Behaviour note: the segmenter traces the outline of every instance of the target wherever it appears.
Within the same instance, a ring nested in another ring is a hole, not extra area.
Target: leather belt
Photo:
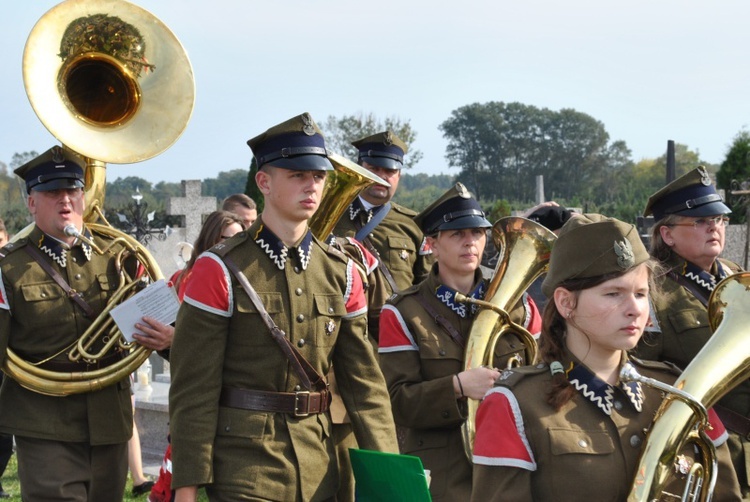
[[[128,352],[124,351],[120,351],[106,356],[93,363],[82,361],[75,362],[71,361],[66,361],[50,360],[37,365],[40,369],[58,372],[85,372],[105,368],[123,359],[127,356]]]
[[[300,391],[292,393],[272,392],[227,387],[223,387],[220,399],[220,405],[234,408],[257,411],[288,413],[298,417],[303,417],[313,414],[323,413],[329,409],[331,398],[330,392],[325,390],[318,392]]]
[[[715,404],[713,408],[726,428],[740,435],[746,440],[750,440],[750,419],[724,407]]]

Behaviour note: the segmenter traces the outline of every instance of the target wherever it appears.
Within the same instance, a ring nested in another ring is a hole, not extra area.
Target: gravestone
[[[202,216],[217,210],[217,201],[216,197],[207,197],[201,196],[201,180],[182,180],[182,186],[183,197],[171,197],[167,204],[167,214],[175,216],[184,216],[185,240],[190,244],[194,243],[200,232],[202,225]]]

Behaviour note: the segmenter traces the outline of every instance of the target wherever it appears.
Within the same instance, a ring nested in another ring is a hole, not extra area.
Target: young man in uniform
[[[248,141],[260,168],[255,180],[265,199],[264,211],[248,230],[213,248],[197,261],[178,318],[171,356],[170,423],[173,453],[173,485],[177,490],[177,501],[194,501],[198,485],[204,485],[211,500],[237,500],[241,498],[285,500],[329,500],[335,496],[339,481],[329,410],[330,397],[324,376],[332,363],[338,384],[361,448],[394,452],[398,451],[387,389],[366,334],[366,303],[361,278],[348,258],[314,238],[307,224],[319,205],[327,171],[333,169],[326,155],[324,137],[308,113],[277,125]]]
[[[6,348],[43,369],[67,373],[96,369],[83,362],[70,362],[65,349],[75,342],[104,308],[114,292],[117,277],[114,254],[99,255],[89,245],[66,233],[65,228],[71,225],[103,248],[109,246],[111,238],[91,233],[83,223],[84,202],[83,159],[56,146],[14,171],[26,182],[29,212],[33,215],[35,225],[28,236],[4,246],[5,257],[0,259],[0,362],[7,356]],[[21,492],[24,500],[64,500],[87,501],[122,500],[127,474],[127,443],[132,433],[132,415],[129,380],[127,376],[119,382],[99,390],[59,397],[46,395],[29,390],[11,378],[5,377],[0,392],[0,433],[15,435]],[[104,359],[114,360],[121,356],[112,351]]]
[[[257,218],[257,206],[254,200],[244,193],[237,193],[231,195],[224,199],[221,209],[236,214],[243,222],[244,229],[248,229]]]

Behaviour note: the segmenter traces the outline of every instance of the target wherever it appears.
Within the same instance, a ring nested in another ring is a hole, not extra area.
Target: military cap
[[[55,146],[14,170],[15,174],[26,181],[27,194],[32,190],[43,191],[62,189],[84,188],[84,171],[85,161],[73,152],[59,146]]]
[[[428,207],[416,216],[414,220],[425,235],[433,235],[442,230],[477,228],[491,228],[491,224],[486,218],[479,204],[471,195],[462,183],[457,183]]]
[[[261,134],[247,141],[256,159],[259,168],[267,164],[286,169],[304,171],[322,171],[333,170],[333,166],[328,159],[324,136],[308,112],[297,116],[270,128]]]
[[[555,231],[561,228],[570,218],[572,214],[571,211],[561,206],[545,206],[535,211],[528,216],[528,219],[539,223],[551,231]]]
[[[358,162],[365,162],[375,166],[393,170],[398,170],[403,167],[404,157],[408,149],[405,143],[390,130],[382,132],[357,140],[351,143],[358,149]]]
[[[556,287],[566,280],[597,277],[618,272],[625,272],[648,260],[650,256],[643,243],[635,226],[616,219],[590,213],[572,216],[563,226],[552,250],[548,272],[542,286],[543,293],[548,297],[552,296]]]
[[[725,205],[716,190],[709,175],[704,167],[700,166],[668,184],[649,198],[643,216],[653,215],[656,221],[660,220],[666,216],[673,214],[681,216],[700,217],[732,213],[730,209]]]

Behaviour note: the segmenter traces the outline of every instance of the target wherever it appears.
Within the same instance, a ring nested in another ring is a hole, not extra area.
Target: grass
[[[20,484],[17,475],[17,467],[16,456],[13,455],[1,479],[2,486],[6,491],[12,495],[10,499],[1,499],[13,502],[21,502],[20,489]],[[123,502],[128,501],[138,501],[143,502],[147,500],[147,495],[135,496],[132,495],[132,481],[129,475],[127,482]],[[204,490],[199,490],[198,502],[207,502],[208,500]]]

